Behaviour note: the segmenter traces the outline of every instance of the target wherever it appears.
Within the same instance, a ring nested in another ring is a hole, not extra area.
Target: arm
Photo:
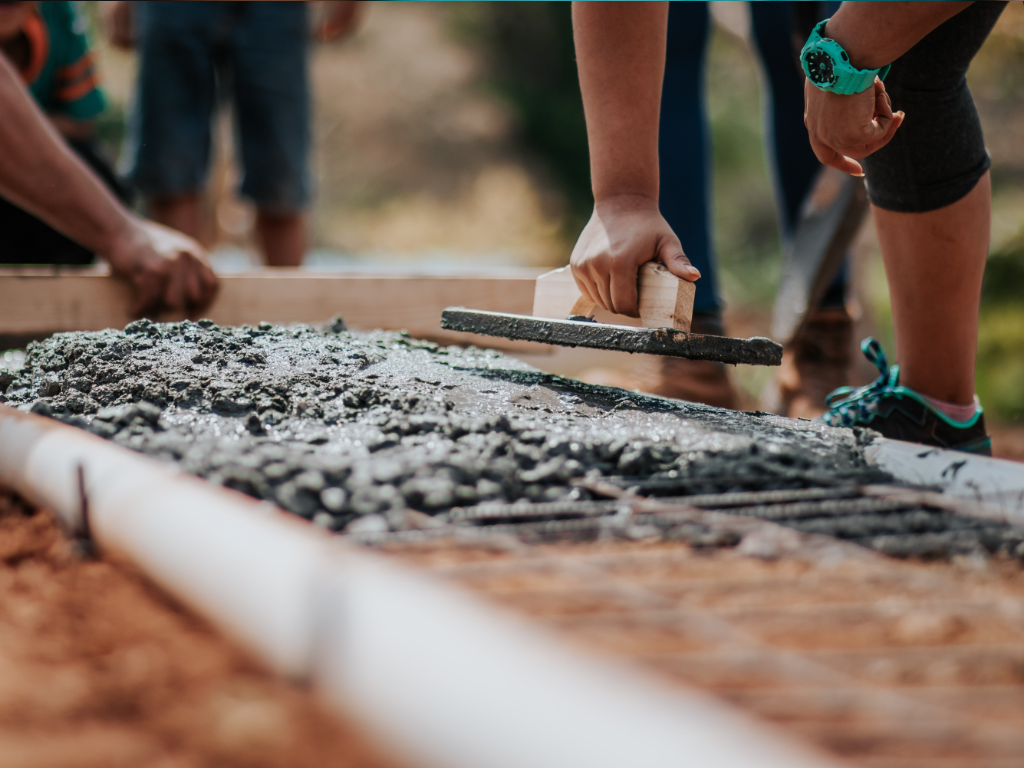
[[[812,149],[822,163],[854,175],[863,175],[862,167],[855,160],[868,156],[888,143],[904,119],[904,112],[893,113],[888,95],[881,80],[876,78],[874,86],[859,94],[844,96],[822,91],[805,81],[805,120]],[[857,2],[843,4],[826,26],[825,34],[838,42],[848,52],[852,64],[859,69],[877,69],[896,60],[934,29],[967,7],[971,2]]]
[[[574,37],[588,134],[595,210],[574,249],[570,265],[581,292],[606,310],[637,317],[637,269],[647,261],[660,260],[677,276],[694,281],[700,273],[688,263],[678,239],[659,212],[658,130],[667,33],[668,4],[657,2],[592,3],[573,2]]]
[[[132,283],[137,298],[132,308],[134,314],[155,313],[165,308],[194,312],[207,307],[215,295],[217,283],[199,244],[176,232],[141,220],[123,208],[102,184],[67,147],[53,127],[36,106],[9,64],[0,56],[0,132],[0,194],[94,252],[109,263],[114,274]]]

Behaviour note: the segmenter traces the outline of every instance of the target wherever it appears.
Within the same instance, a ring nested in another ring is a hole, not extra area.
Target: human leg
[[[803,73],[799,66],[794,40],[795,12],[809,17],[799,21],[816,23],[829,14],[831,3],[751,2],[750,6],[754,44],[763,68],[765,86],[765,131],[780,231],[784,244],[790,243],[798,224],[803,207],[822,171],[822,167],[810,147],[803,122]],[[762,407],[780,414],[808,418],[818,415],[824,410],[826,394],[848,382],[853,334],[853,321],[846,309],[846,265],[835,276],[819,307],[811,309],[801,334],[785,351],[783,364],[765,392]]]
[[[894,63],[885,84],[895,109],[903,109],[908,117],[890,143],[863,161],[890,289],[898,365],[870,386],[846,396],[825,417],[830,423],[865,424],[889,436],[983,452],[987,449],[980,409],[969,419],[961,418],[974,399],[974,371],[981,284],[989,238],[991,198],[988,158],[978,116],[966,80],[967,69],[1006,3],[977,3],[941,25]]]
[[[305,230],[305,216],[300,213],[280,213],[272,211],[257,210],[256,229],[260,250],[268,266],[293,267],[302,265],[306,245]]]
[[[660,211],[678,237],[688,258],[702,275],[695,285],[694,313],[720,313],[717,272],[711,233],[711,140],[705,106],[704,63],[708,39],[709,15],[707,2],[671,2],[669,14],[667,50],[659,130]]]
[[[991,185],[987,171],[971,192],[953,204],[925,213],[905,213],[872,206],[889,286],[895,336],[895,356],[900,366],[900,383],[930,398],[954,404],[971,404],[974,400],[974,376],[981,286],[989,244],[991,209]]]
[[[201,194],[195,193],[149,197],[147,203],[147,213],[152,220],[182,232],[198,240],[202,240],[203,228],[203,220]]]
[[[305,222],[302,212],[311,198],[308,163],[309,147],[310,94],[307,55],[309,35],[305,3],[239,3],[231,35],[230,56],[233,93],[243,175],[240,193],[257,205],[257,235],[265,263],[274,266],[299,266],[305,249]]]
[[[217,29],[217,4],[199,3],[152,2],[136,3],[139,62],[138,80],[130,114],[125,151],[127,174],[146,202],[149,215],[155,220],[198,239],[202,230],[200,198],[206,179],[210,155],[211,121],[216,101],[213,45]]]

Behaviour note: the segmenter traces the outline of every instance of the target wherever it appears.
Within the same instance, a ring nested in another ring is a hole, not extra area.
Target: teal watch
[[[852,95],[870,88],[876,75],[883,80],[892,65],[887,65],[879,69],[867,70],[856,69],[850,62],[848,54],[835,40],[821,36],[829,19],[825,19],[815,27],[800,53],[800,59],[803,70],[808,79],[819,89],[842,95]]]

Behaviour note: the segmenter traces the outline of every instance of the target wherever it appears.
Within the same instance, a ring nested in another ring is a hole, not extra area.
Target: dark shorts
[[[134,2],[140,59],[137,89],[130,116],[125,155],[129,176],[140,193],[148,197],[162,197],[199,192],[205,185],[209,166],[213,117],[220,99],[229,101],[234,113],[239,164],[243,172],[240,193],[264,210],[291,212],[303,209],[311,198],[308,164],[310,137],[310,92],[307,59],[309,34],[306,3],[293,2]]]
[[[951,204],[968,195],[990,166],[979,119],[966,79],[968,67],[1007,4],[1003,2],[976,2],[934,30],[893,64],[884,82],[894,110],[904,110],[906,119],[887,146],[861,161],[866,174],[871,202],[883,209],[902,212],[928,212]]]

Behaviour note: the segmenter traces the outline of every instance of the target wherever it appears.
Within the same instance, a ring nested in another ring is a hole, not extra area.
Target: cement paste
[[[142,319],[119,331],[59,334],[30,346],[23,369],[5,373],[0,383],[0,400],[60,419],[225,486],[274,503],[333,530],[380,531],[403,527],[410,511],[432,515],[485,502],[589,500],[590,493],[569,483],[572,478],[636,478],[641,484],[667,482],[679,493],[704,493],[763,488],[795,488],[846,481],[879,482],[878,472],[865,464],[862,433],[758,413],[735,412],[587,384],[544,373],[494,351],[445,347],[392,332],[350,332],[340,320],[324,331],[302,326],[218,327],[210,321],[157,324]],[[892,534],[895,518],[876,533]],[[863,526],[850,533],[862,539]]]

